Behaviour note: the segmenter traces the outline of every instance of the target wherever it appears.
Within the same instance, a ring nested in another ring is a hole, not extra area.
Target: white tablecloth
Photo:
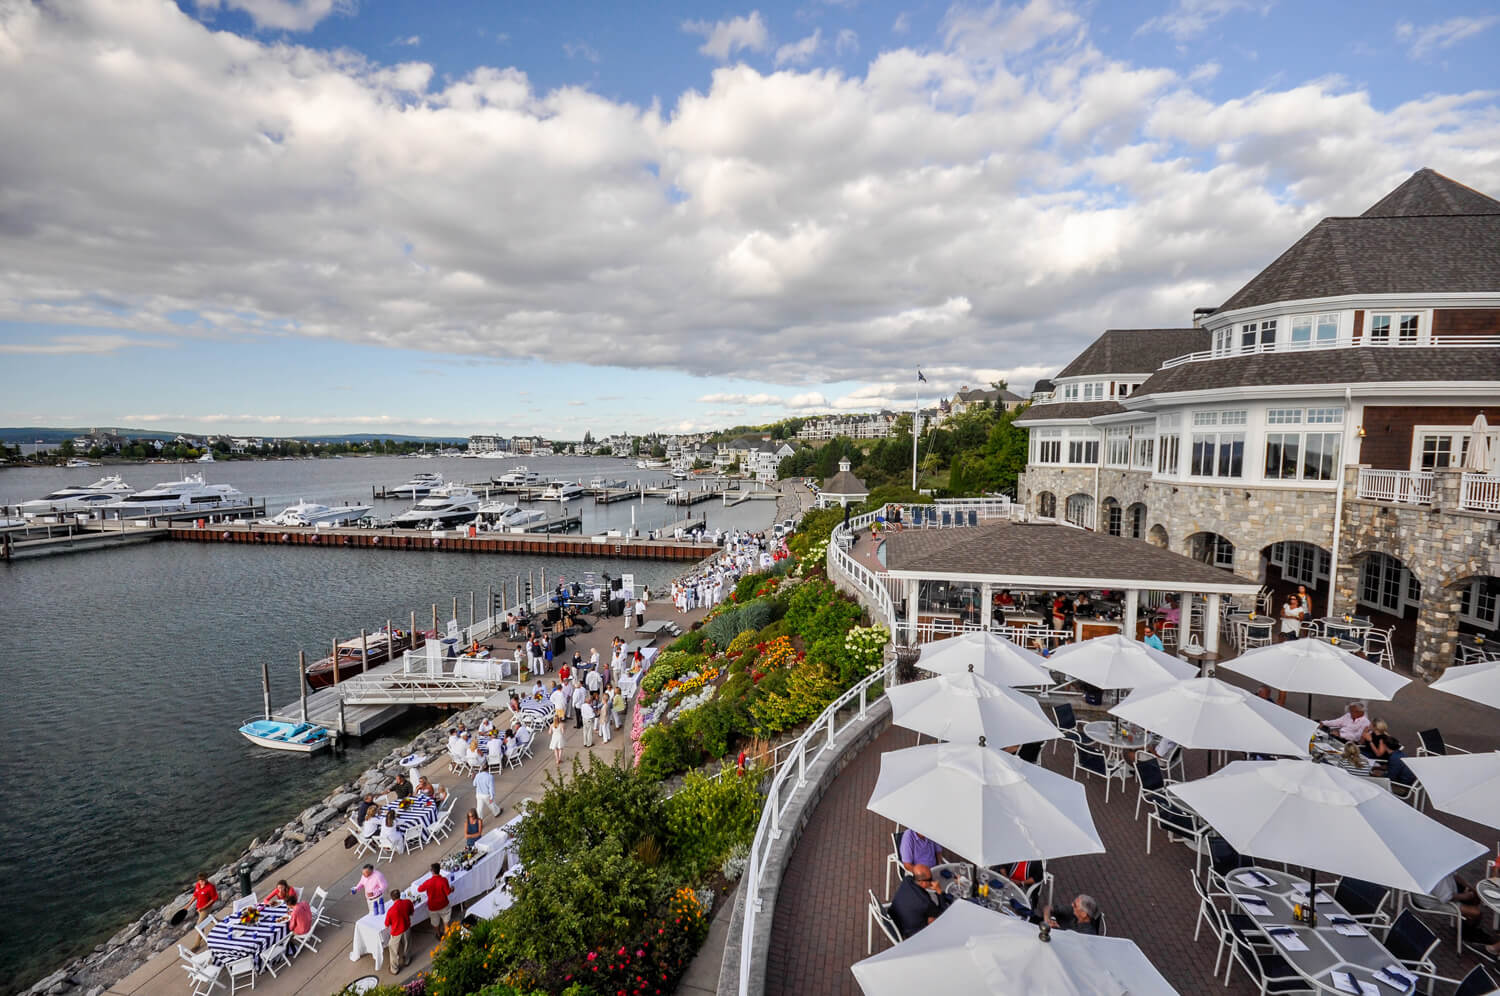
[[[452,890],[449,902],[455,906],[470,902],[491,890],[504,866],[507,856],[507,849],[502,846],[486,854],[472,867],[466,870],[444,871],[444,875],[449,881]],[[419,886],[432,876],[429,871],[414,882],[413,886]]]
[[[385,912],[364,915],[356,922],[350,957],[350,961],[356,961],[365,954],[373,955],[375,967],[377,971],[381,968],[386,951],[386,943],[389,937],[385,927]],[[414,910],[412,914],[410,930],[425,920],[428,914],[425,897],[413,900]],[[388,897],[386,908],[393,899]]]
[[[460,658],[455,665],[454,671],[456,676],[475,679],[498,681],[506,677],[508,666],[513,663],[508,659],[502,658],[486,659]]]
[[[509,886],[514,871],[507,871],[503,877],[500,885],[469,907],[467,913],[481,919],[489,919],[513,905],[515,900]]]

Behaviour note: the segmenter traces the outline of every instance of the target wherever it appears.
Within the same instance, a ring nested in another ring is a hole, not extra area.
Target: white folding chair
[[[336,921],[326,913],[326,906],[328,898],[328,892],[322,887],[314,887],[313,896],[309,903],[311,909],[314,914],[314,927],[325,925],[331,925]]]
[[[194,926],[194,929],[207,944],[209,933],[217,923],[216,919],[211,913]]]
[[[291,939],[295,946],[291,950],[291,954],[294,958],[304,950],[317,951],[319,942],[315,932],[318,922],[315,917],[313,925],[306,934],[292,934]]]
[[[291,962],[287,952],[288,946],[291,940],[290,935],[273,944],[261,954],[262,970],[270,972],[273,978],[277,977],[276,966],[278,962],[284,967],[291,967]]]
[[[231,963],[227,966],[230,978],[231,996],[242,988],[254,988],[257,974],[253,956],[246,956]],[[249,980],[245,985],[241,985],[242,980]]]
[[[893,946],[901,943],[901,938],[894,922],[890,916],[888,907],[880,903],[871,890],[867,890],[868,901],[867,926],[867,954],[873,953],[873,940],[874,930],[877,925],[882,933]]]
[[[382,834],[375,859],[376,865],[381,861],[393,861],[397,851],[397,849],[392,841],[388,839]]]
[[[223,984],[220,978],[223,971],[222,967],[210,961],[201,965],[186,964],[182,966],[187,973],[189,979],[193,986],[192,996],[207,996]]]
[[[507,765],[513,769],[517,769],[521,767],[521,752],[518,746],[512,744],[505,752],[505,760]]]
[[[256,906],[258,902],[256,894],[253,891],[245,896],[235,900],[231,911],[236,914],[243,912],[245,910]]]
[[[403,835],[404,844],[406,853],[410,854],[425,847],[427,842],[424,838],[422,825],[416,824],[406,830]]]

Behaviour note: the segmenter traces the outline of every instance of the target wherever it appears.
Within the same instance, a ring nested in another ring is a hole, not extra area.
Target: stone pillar
[[[1423,585],[1421,602],[1417,619],[1413,666],[1420,672],[1439,674],[1453,661],[1456,648],[1462,592],[1459,588],[1446,588],[1433,583]]]
[[[908,646],[915,646],[917,641],[917,626],[919,597],[919,581],[907,578],[904,583],[905,587],[906,617],[907,622]]]
[[[1211,654],[1216,654],[1219,648],[1220,626],[1220,597],[1216,594],[1209,594],[1206,599],[1205,611],[1203,625],[1204,639],[1203,644],[1206,651]]]
[[[1125,595],[1123,619],[1123,632],[1127,639],[1136,639],[1140,591],[1134,588],[1126,589]]]
[[[1451,513],[1461,511],[1461,485],[1463,469],[1457,467],[1438,468],[1434,472],[1432,509],[1436,513]]]

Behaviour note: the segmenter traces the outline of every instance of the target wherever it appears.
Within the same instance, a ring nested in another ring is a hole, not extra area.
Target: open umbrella
[[[1500,751],[1474,754],[1455,754],[1404,758],[1405,763],[1420,781],[1434,807],[1457,816],[1492,827],[1500,828]]]
[[[944,740],[966,743],[984,742],[999,747],[1028,743],[1061,737],[1061,731],[1042,711],[1035,699],[989,681],[973,673],[963,672],[891,687],[887,692],[895,724]]]
[[[1238,852],[1268,861],[1281,861],[1337,875],[1346,875],[1410,892],[1429,894],[1444,876],[1486,852],[1486,848],[1430,818],[1366,779],[1335,766],[1298,760],[1236,761],[1207,778],[1167,786],[1167,791],[1191,807]]]
[[[1431,683],[1429,687],[1495,708],[1500,708],[1500,660],[1465,665],[1449,666],[1439,678]]]
[[[1478,413],[1472,423],[1462,469],[1469,471],[1484,472],[1489,469],[1488,436],[1489,428],[1485,414]]]
[[[1012,686],[1048,685],[1053,682],[1044,658],[992,632],[976,632],[923,645],[917,666],[940,675],[971,671],[999,685]]]
[[[867,808],[943,844],[944,848],[980,865],[1104,852],[1104,848],[1090,814],[1084,787],[1078,782],[992,748],[966,744],[939,743],[883,753],[879,776]]]
[[[1197,676],[1198,668],[1184,661],[1118,633],[1063,646],[1046,659],[1048,667],[1100,689],[1129,689]]]
[[[932,991],[971,994],[1044,994],[1048,996],[1166,996],[1177,993],[1131,940],[1052,930],[1049,943],[1041,940],[1037,926],[967,902],[956,902],[923,930],[892,948],[850,966],[864,996],[903,996]]]
[[[1343,647],[1319,639],[1305,638],[1253,649],[1218,665],[1277,689],[1310,694],[1318,694],[1355,699],[1389,700],[1411,680],[1353,654]]]
[[[1237,750],[1261,754],[1307,756],[1309,743],[1317,729],[1317,723],[1216,678],[1192,678],[1184,681],[1139,688],[1109,711],[1114,715],[1192,749]]]

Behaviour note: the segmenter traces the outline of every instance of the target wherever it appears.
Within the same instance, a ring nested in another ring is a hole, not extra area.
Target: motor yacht
[[[540,509],[525,509],[513,504],[502,502],[485,502],[480,504],[478,512],[480,519],[489,525],[493,530],[504,530],[513,527],[522,526],[545,519],[547,514]]]
[[[66,462],[65,468],[70,469],[89,468],[101,466],[101,462],[91,461],[77,457],[73,457]]]
[[[527,466],[521,465],[515,467],[512,471],[491,480],[493,484],[502,487],[522,487],[535,486],[541,483],[540,475],[536,472],[528,470]]]
[[[194,511],[210,512],[219,508],[237,506],[244,503],[245,495],[233,486],[224,484],[207,485],[201,473],[187,476],[181,480],[159,483],[152,487],[98,507],[101,514],[111,517],[132,517]]]
[[[409,497],[414,499],[424,497],[443,485],[443,480],[440,474],[428,472],[415,473],[409,481],[388,490],[388,494],[393,497]]]
[[[613,489],[622,489],[630,487],[625,479],[615,479],[599,476],[591,479],[589,485],[591,488],[608,490]]]
[[[195,461],[200,464],[209,464],[217,462],[212,451],[213,450],[207,450]]]
[[[469,523],[478,516],[479,504],[476,495],[468,488],[458,485],[439,486],[410,509],[396,516],[392,521],[392,526],[398,528],[428,528],[439,529]]]
[[[128,485],[117,475],[109,475],[89,485],[80,485],[61,488],[41,498],[22,503],[19,508],[23,516],[30,517],[43,514],[85,512],[119,500],[134,493],[134,489]]]
[[[583,486],[577,482],[565,481],[553,481],[541,495],[541,501],[554,501],[562,503],[582,498],[585,492]]]
[[[372,505],[353,505],[333,506],[303,501],[288,507],[274,517],[261,521],[268,525],[312,527],[351,525],[356,523],[371,511]]]

